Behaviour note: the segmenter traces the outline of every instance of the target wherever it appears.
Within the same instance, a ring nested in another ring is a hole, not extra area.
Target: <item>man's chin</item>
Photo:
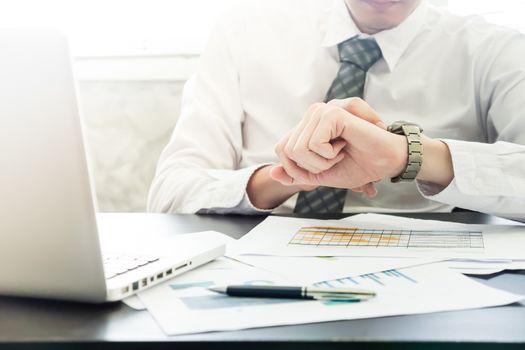
[[[382,16],[376,16],[379,18],[375,18],[369,23],[374,23],[368,27],[368,31],[370,31],[374,33],[391,29],[397,26],[399,24],[390,18],[385,18]]]
[[[373,11],[376,13],[381,13],[386,14],[390,13],[396,9],[401,3],[400,1],[396,1],[374,0],[363,0],[363,1],[366,5],[368,7]]]

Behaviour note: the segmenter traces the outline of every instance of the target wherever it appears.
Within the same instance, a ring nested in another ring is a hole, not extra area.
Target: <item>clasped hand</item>
[[[316,103],[309,108],[299,124],[286,135],[274,148],[281,162],[270,170],[271,177],[284,185],[293,185],[309,190],[322,186],[352,189],[371,197],[377,193],[374,184],[382,179],[397,176],[403,171],[407,160],[407,146],[405,137],[388,132],[385,125],[377,114],[366,102],[359,98],[351,98],[343,100],[334,100],[327,103]]]

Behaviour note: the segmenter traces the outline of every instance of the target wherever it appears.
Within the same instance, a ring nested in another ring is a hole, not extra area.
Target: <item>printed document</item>
[[[209,287],[228,284],[283,284],[282,279],[276,275],[229,259],[223,258],[174,279],[156,287],[139,293],[140,299],[166,334],[173,335],[217,331],[235,330],[248,328],[308,323],[424,313],[485,307],[509,304],[522,300],[522,296],[491,288],[481,284],[438,264],[432,264],[402,269],[394,269],[352,277],[342,278],[317,284],[324,287],[357,287],[377,291],[377,296],[369,301],[359,302],[308,301],[287,299],[243,298],[227,296],[208,291]]]
[[[317,282],[382,271],[390,269],[396,269],[433,263],[441,260],[436,259],[414,258],[400,258],[380,257],[376,258],[364,257],[294,257],[274,256],[252,255],[239,255],[234,257],[237,260],[256,267],[279,274],[280,276],[292,278],[304,285],[312,284]]]
[[[525,226],[468,225],[456,223],[402,218],[387,215],[365,214],[338,220],[319,220],[270,216],[246,235],[232,245],[229,252],[236,255],[247,254],[290,256],[357,256],[380,257],[413,257],[442,259],[463,258],[488,259],[523,259],[525,255]]]

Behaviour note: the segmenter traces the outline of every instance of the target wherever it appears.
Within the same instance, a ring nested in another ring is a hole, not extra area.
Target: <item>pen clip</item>
[[[370,299],[374,297],[375,295],[352,294],[340,295],[342,294],[327,294],[325,293],[321,294],[311,293],[310,296],[312,296],[314,300],[331,301],[365,301]]]
[[[375,296],[376,294],[374,291],[362,289],[354,288],[325,288],[311,287],[307,287],[305,291],[309,294],[319,294],[342,295],[356,295],[371,296]]]

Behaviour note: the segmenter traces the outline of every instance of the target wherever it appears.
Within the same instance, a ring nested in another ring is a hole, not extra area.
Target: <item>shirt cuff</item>
[[[488,144],[473,142],[454,140],[440,140],[446,143],[451,155],[454,174],[454,178],[448,186],[443,186],[428,182],[422,181],[417,181],[417,187],[420,192],[425,198],[455,206],[464,207],[475,207],[478,200],[480,205],[488,196],[496,196],[509,195],[504,180],[505,176],[499,164],[499,154],[502,150],[492,144]]]
[[[429,182],[424,181],[416,180],[417,187],[422,196],[428,199],[439,202],[447,204],[451,204],[454,200],[452,200],[460,196],[460,192],[458,189],[454,178],[448,186],[443,186],[439,185]]]
[[[263,209],[255,207],[249,198],[248,194],[246,192],[244,196],[244,197],[236,208],[237,208],[241,210],[246,213],[257,214],[269,214],[276,208],[268,209]]]
[[[247,185],[254,172],[261,168],[271,164],[269,163],[265,164],[261,164],[245,168],[235,171],[233,175],[231,170],[212,170],[209,174],[216,179],[221,181],[224,185],[224,182],[231,183],[231,186],[225,186],[224,197],[225,200],[219,205],[214,204],[212,207],[199,210],[198,213],[214,214],[232,214],[255,215],[259,215],[271,213],[273,209],[261,209],[254,206],[249,199],[246,190]],[[233,187],[240,190],[231,191]],[[211,203],[217,203],[216,199],[215,201],[211,201]]]
[[[504,142],[499,142],[492,144],[454,140],[441,140],[446,143],[450,151],[454,172],[455,185],[460,192],[466,195],[475,196],[514,196],[516,189],[509,184],[508,177],[505,172],[507,166],[504,159],[508,156],[523,150],[521,145],[518,150],[517,145]]]

